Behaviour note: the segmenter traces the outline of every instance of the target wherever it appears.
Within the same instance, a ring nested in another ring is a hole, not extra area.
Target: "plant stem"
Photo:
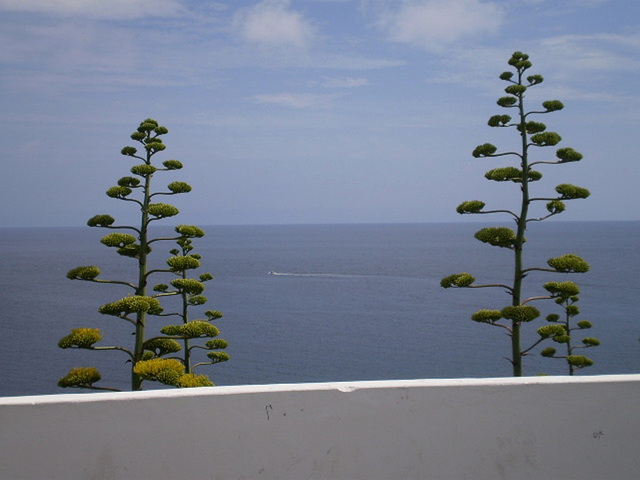
[[[189,338],[184,338],[184,359],[185,373],[189,374],[192,372],[190,358]],[[188,320],[188,302],[187,293],[183,292],[181,296],[182,300],[183,309],[182,314],[183,323],[187,324]],[[186,271],[182,271],[182,278],[186,280],[187,276]]]
[[[520,119],[521,146],[522,150],[521,162],[522,172],[522,182],[521,187],[522,195],[521,210],[520,215],[517,219],[517,225],[516,242],[514,248],[514,280],[512,294],[512,305],[517,306],[521,305],[521,298],[523,274],[523,256],[524,236],[526,229],[529,202],[528,181],[528,143],[526,127],[526,119],[524,108],[523,94],[518,94],[518,107]],[[521,347],[520,322],[514,320],[512,323],[512,354],[513,376],[522,376],[522,354]],[[523,70],[518,70],[518,84],[522,86],[522,76]]]
[[[140,248],[139,255],[139,268],[138,287],[135,294],[141,296],[146,296],[147,284],[147,259],[148,237],[148,230],[149,218],[148,209],[150,201],[151,181],[151,175],[145,175],[144,196],[142,211],[142,215],[139,239]],[[143,346],[145,338],[146,312],[142,311],[137,314],[134,355],[132,366],[131,387],[132,391],[142,390],[142,378],[137,374],[133,370],[137,362],[142,361],[144,350]],[[147,166],[151,164],[151,151],[147,150],[146,162]],[[147,134],[147,139],[149,138],[149,134]]]

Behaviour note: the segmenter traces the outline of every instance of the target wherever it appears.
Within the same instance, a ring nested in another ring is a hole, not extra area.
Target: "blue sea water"
[[[216,277],[207,284],[208,309],[222,310],[224,317],[216,322],[226,340],[231,361],[203,369],[219,385],[428,378],[496,377],[511,375],[509,339],[503,329],[471,322],[470,315],[480,308],[501,308],[510,302],[501,289],[443,290],[438,282],[446,275],[468,270],[482,283],[509,282],[512,252],[479,243],[472,234],[485,224],[468,223],[422,224],[242,226],[206,226],[206,236],[196,242],[196,251],[203,256],[199,273],[210,272]],[[121,352],[93,352],[58,349],[57,341],[75,327],[99,327],[106,333],[102,344],[129,345],[132,341],[130,324],[98,314],[97,307],[130,293],[122,287],[67,280],[65,273],[77,265],[100,265],[104,279],[131,279],[136,262],[119,256],[98,242],[104,230],[86,228],[0,229],[0,244],[3,254],[0,271],[0,395],[19,395],[69,393],[55,384],[73,366],[96,365],[102,371],[104,385],[127,390],[130,372]],[[525,266],[545,266],[546,259],[571,252],[584,257],[592,266],[588,274],[565,275],[533,272],[526,278],[528,296],[542,294],[541,283],[554,280],[573,280],[581,286],[579,319],[589,319],[595,326],[584,335],[600,338],[602,346],[584,351],[596,364],[578,374],[640,373],[640,222],[547,222],[529,227]],[[525,360],[525,375],[567,373],[562,361],[541,358],[537,347]],[[535,330],[544,320],[525,327],[524,346],[536,340]],[[544,315],[560,311],[552,301],[536,302]],[[165,260],[171,243],[154,247],[159,262]],[[158,236],[172,231],[167,228],[154,231]],[[156,329],[164,322],[150,319]],[[158,388],[158,384],[146,384],[146,388]]]

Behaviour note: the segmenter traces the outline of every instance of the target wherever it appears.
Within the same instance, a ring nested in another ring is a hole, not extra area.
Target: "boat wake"
[[[313,277],[336,278],[351,278],[362,277],[362,275],[335,274],[329,273],[294,273],[280,272],[270,271],[267,275],[275,276],[298,277]]]

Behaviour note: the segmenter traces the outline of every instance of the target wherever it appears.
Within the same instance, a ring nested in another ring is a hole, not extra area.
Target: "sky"
[[[508,84],[498,78],[514,50],[528,53],[534,66],[528,72],[543,75],[545,82],[527,91],[526,108],[535,111],[543,100],[560,99],[566,109],[536,118],[564,138],[559,147],[573,147],[585,156],[580,163],[541,166],[544,178],[534,186],[537,197],[553,196],[555,185],[566,182],[590,189],[591,198],[569,202],[559,220],[640,220],[638,148],[640,121],[640,3],[636,0],[247,0],[0,0],[0,227],[83,226],[92,215],[110,213],[121,223],[136,218],[132,204],[105,197],[104,192],[130,171],[131,159],[120,155],[121,147],[135,144],[129,137],[143,119],[153,118],[170,130],[164,138],[167,149],[156,158],[181,160],[185,169],[155,175],[155,186],[183,180],[194,188],[190,194],[162,198],[182,211],[172,222],[202,225],[324,223],[374,223],[488,221],[486,216],[461,217],[454,209],[463,201],[479,199],[492,209],[517,208],[517,185],[487,181],[485,171],[514,163],[512,158],[476,159],[470,154],[477,145],[490,142],[505,152],[518,144],[517,131],[487,127],[490,115],[509,113],[495,103]],[[553,160],[555,148],[534,150],[536,160]]]

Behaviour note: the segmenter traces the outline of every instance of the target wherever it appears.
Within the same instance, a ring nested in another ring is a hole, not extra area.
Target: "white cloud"
[[[6,71],[0,80],[0,88],[16,91],[27,90],[47,95],[71,91],[112,91],[133,86],[184,86],[210,81],[214,74],[205,75],[205,71],[195,59],[194,48],[179,32],[166,28],[156,30],[149,28],[143,33],[131,27],[131,23],[88,21],[84,19],[73,18],[13,25],[6,24],[0,25],[0,63]],[[162,62],[156,56],[147,54],[149,45],[162,53]]]
[[[184,12],[185,10],[178,0],[0,0],[0,11],[15,11],[72,16],[79,16],[97,19],[132,19],[146,17],[170,17]]]
[[[235,23],[245,40],[271,47],[285,46],[304,47],[312,40],[315,34],[314,28],[300,13],[290,10],[290,0],[266,0],[251,8],[238,12],[235,18]]]
[[[529,100],[536,101],[557,98],[563,101],[570,100],[635,105],[640,97],[626,79],[635,77],[640,70],[640,32],[620,33],[570,34],[539,38],[525,50],[534,65],[530,73],[541,74],[545,80],[544,85],[528,92]],[[510,70],[507,61],[512,51],[503,46],[478,45],[462,48],[455,46],[447,50],[446,69],[430,72],[428,82],[448,84],[459,84],[493,98],[501,89],[501,84],[496,79],[499,72]]]
[[[369,80],[365,78],[360,77],[356,78],[352,77],[324,77],[320,83],[321,86],[325,88],[353,88],[357,87],[366,86],[370,84]]]
[[[350,71],[369,70],[392,68],[400,67],[406,65],[406,61],[396,58],[369,57],[365,55],[353,54],[347,52],[334,51],[318,55],[308,62],[307,66],[315,68],[324,68],[338,70],[346,70]]]
[[[575,100],[593,102],[607,102],[630,106],[635,105],[640,99],[633,83],[628,82],[628,78],[635,78],[640,70],[640,33],[630,33],[600,34],[572,34],[546,38],[538,42],[531,53],[534,64],[540,66],[540,72],[549,83],[545,85],[545,91],[551,91],[562,100]]]
[[[279,94],[271,94],[257,95],[251,98],[256,103],[277,105],[282,106],[296,108],[323,107],[327,107],[335,97],[331,95],[303,94],[289,93],[283,93]]]
[[[478,0],[413,0],[404,2],[399,8],[394,10],[388,9],[381,15],[379,23],[392,40],[431,49],[438,49],[463,37],[485,33],[495,33],[501,25],[504,14],[503,10],[497,3],[485,2]]]
[[[557,58],[558,68],[607,72],[616,71],[638,71],[640,67],[640,33],[632,34],[604,34],[582,35],[567,35],[543,39],[540,43],[540,47],[551,64]]]
[[[573,0],[569,3],[578,8],[596,8],[608,3],[612,3],[612,0]]]

